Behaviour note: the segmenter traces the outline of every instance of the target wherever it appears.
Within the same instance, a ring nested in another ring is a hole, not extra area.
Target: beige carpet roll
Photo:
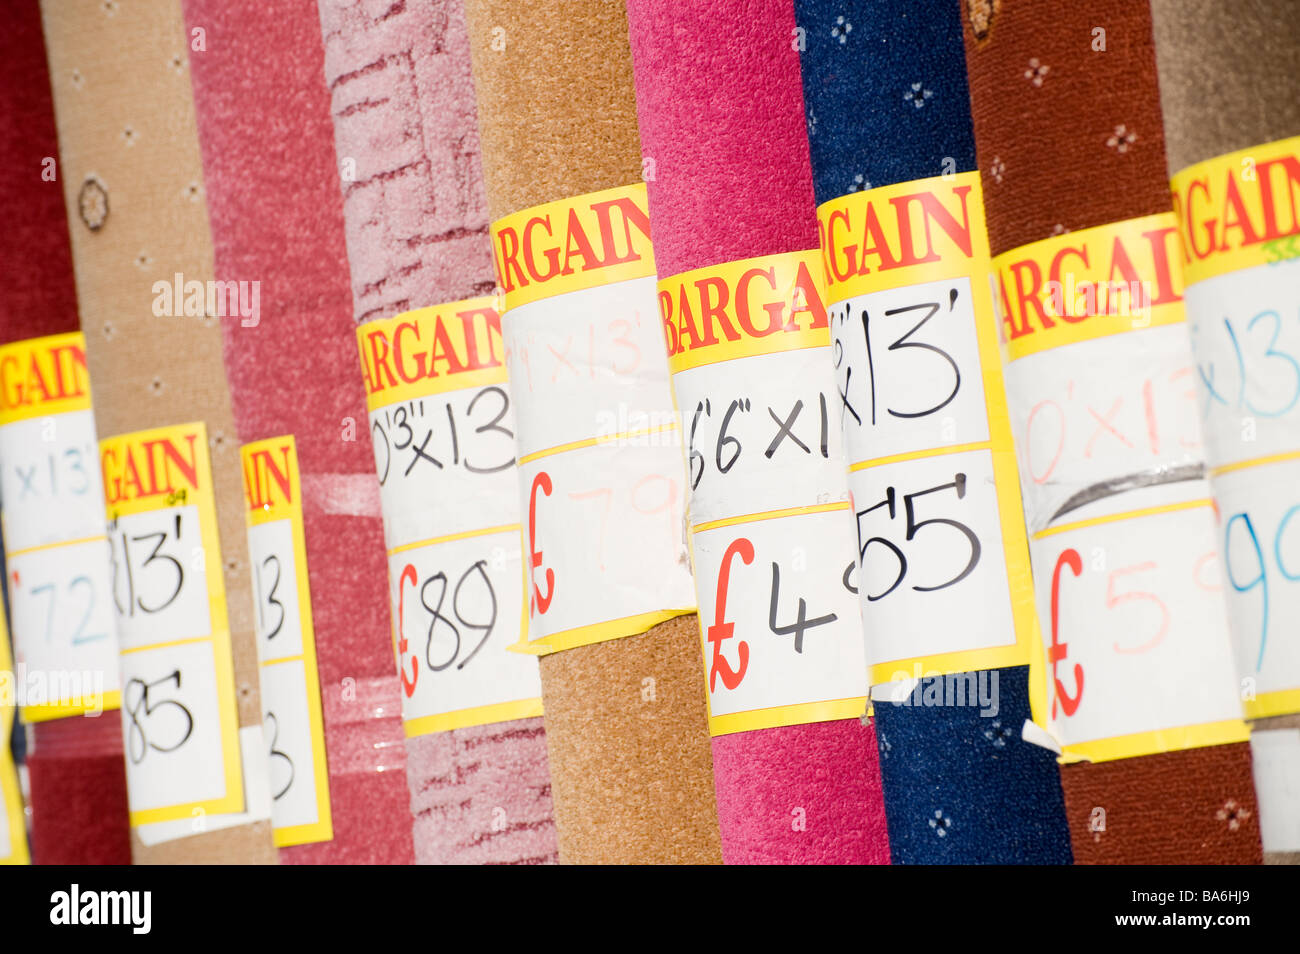
[[[155,316],[153,283],[180,275],[203,282],[213,278],[213,259],[190,81],[188,43],[179,0],[159,0],[144,4],[98,0],[46,0],[42,5],[60,147],[60,171],[68,210],[78,298],[95,396],[96,426],[101,439],[144,429],[203,421],[209,438],[240,727],[261,725],[240,460],[221,355],[222,335],[216,318]],[[268,820],[214,830],[147,846],[132,832],[135,863],[276,863]]]
[[[544,710],[561,862],[566,863],[713,863],[721,861],[704,690],[704,676],[697,616],[674,617],[642,634],[561,651],[541,658]],[[641,182],[641,155],[624,3],[605,0],[468,0],[467,9],[488,204],[491,220],[546,202]]]

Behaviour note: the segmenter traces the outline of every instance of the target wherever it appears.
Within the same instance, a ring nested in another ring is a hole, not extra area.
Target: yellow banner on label
[[[187,645],[208,644],[211,672],[202,675],[212,680],[220,741],[224,796],[182,801],[130,812],[131,826],[191,817],[193,813],[226,814],[245,810],[233,659],[207,431],[202,421],[107,437],[100,441],[100,456],[110,534],[130,535],[118,525],[135,515],[193,506],[197,512],[200,546],[183,565],[201,568],[209,632],[180,640],[170,629],[161,609],[144,608],[153,618],[140,635],[124,624],[119,627],[123,657],[133,654],[155,654]],[[130,681],[122,694],[129,719],[138,719],[148,697],[142,693],[135,707],[126,704]],[[190,605],[181,595],[186,576],[180,573],[170,606]],[[168,532],[146,535],[159,538],[157,554],[168,541]],[[174,682],[179,690],[185,682],[178,668]],[[181,518],[176,516],[176,543],[181,539]],[[175,557],[157,557],[178,564]]]
[[[0,425],[25,419],[91,408],[90,382],[86,362],[84,335],[80,331],[14,342],[0,347]]]
[[[862,294],[969,274],[973,265],[987,266],[990,258],[979,175],[978,171],[906,182],[849,194],[818,206],[818,226],[829,305]]]
[[[997,304],[1009,361],[1057,347],[1130,331],[1184,322],[1183,281],[1178,259],[1177,228],[1173,213],[1162,213],[1056,236],[1018,248],[994,258]]]
[[[16,687],[14,683],[14,668],[9,646],[9,636],[2,613],[0,613],[0,808],[4,809],[0,822],[4,827],[0,831],[0,864],[26,865],[30,861],[26,839],[25,816],[21,793],[10,747],[13,724]]]
[[[504,295],[503,311],[531,302],[578,290],[655,275],[646,189],[644,182],[551,202],[517,212],[493,223],[490,227],[497,281]]]
[[[507,379],[501,335],[501,317],[491,296],[418,309],[358,326],[356,332],[369,410],[448,391],[504,383]]]
[[[658,281],[658,297],[672,374],[717,362],[829,345],[830,339],[825,302],[825,289],[817,249],[763,256],[689,271]]]
[[[247,511],[250,556],[254,556],[254,593],[271,607],[281,607],[281,616],[271,635],[278,638],[281,626],[295,626],[298,639],[284,652],[277,652],[259,626],[259,657],[264,711],[275,713],[275,734],[296,740],[305,734],[310,747],[311,791],[303,798],[294,790],[292,799],[285,798],[300,783],[297,771],[292,771],[273,808],[273,837],[278,848],[332,840],[333,834],[321,697],[314,634],[299,469],[294,436],[288,435],[244,444],[240,449]],[[289,618],[281,603],[259,585],[258,569],[274,560],[276,586],[283,568],[296,596],[295,618]],[[274,533],[261,538],[257,529],[281,521],[288,521],[290,554],[276,551],[285,544]],[[268,679],[267,670],[278,667],[285,679],[302,683],[282,693],[282,679]],[[290,754],[272,752],[273,768],[276,756],[290,760]],[[292,567],[283,567],[291,559]]]
[[[1187,167],[1172,178],[1173,203],[1182,247],[1185,278],[1188,285],[1219,275],[1264,264],[1272,264],[1300,257],[1300,135],[1219,156]]]

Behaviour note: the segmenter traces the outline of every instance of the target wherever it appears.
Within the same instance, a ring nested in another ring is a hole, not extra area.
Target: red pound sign
[[[547,568],[545,572],[545,579],[547,586],[547,592],[544,596],[536,582],[535,571],[541,567],[544,553],[537,548],[536,539],[537,521],[536,517],[537,503],[537,494],[539,487],[545,496],[550,496],[552,492],[552,483],[548,474],[540,470],[534,478],[530,491],[529,512],[529,535],[531,568],[530,575],[534,596],[531,602],[539,615],[546,614],[554,594],[555,578],[553,569]]]
[[[739,670],[733,670],[722,652],[723,642],[734,636],[734,623],[725,620],[727,594],[733,557],[739,554],[744,564],[752,564],[755,555],[752,542],[745,538],[739,538],[732,542],[724,554],[718,580],[715,608],[715,623],[707,629],[707,639],[714,646],[710,671],[710,693],[716,691],[716,678],[720,675],[726,688],[733,690],[741,683],[746,672],[749,656],[748,644],[742,640],[738,642]]]
[[[413,565],[408,563],[403,569],[399,581],[399,602],[398,637],[399,671],[403,689],[407,698],[412,698],[418,678],[418,659],[414,656],[410,657],[412,665],[409,680],[403,662],[408,646],[408,642],[404,634],[404,586],[408,581],[413,586],[417,585],[418,579],[417,571]]]
[[[1084,677],[1081,665],[1077,663],[1072,667],[1077,692],[1071,697],[1057,675],[1057,664],[1068,657],[1068,643],[1058,642],[1059,630],[1059,591],[1062,565],[1068,566],[1076,578],[1082,573],[1082,561],[1077,551],[1071,548],[1062,552],[1054,569],[1051,594],[1051,641],[1046,659],[1051,664],[1054,689],[1052,708],[1052,718],[1056,717],[1058,700],[1066,716],[1072,716],[1077,710],[1082,696]]]

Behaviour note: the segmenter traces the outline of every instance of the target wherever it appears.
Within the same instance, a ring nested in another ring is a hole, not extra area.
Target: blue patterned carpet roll
[[[975,170],[976,162],[958,0],[937,3],[902,0],[795,0],[796,20],[803,32],[801,60],[816,200],[819,204],[850,193],[917,179]],[[1027,666],[976,673],[976,679],[997,686],[997,715],[986,715],[979,706],[929,706],[922,704],[929,680],[922,680],[906,706],[877,701],[875,712],[892,861],[897,864],[1069,864],[1072,859],[1058,770],[1052,753],[1022,741],[1019,732],[1029,715]]]

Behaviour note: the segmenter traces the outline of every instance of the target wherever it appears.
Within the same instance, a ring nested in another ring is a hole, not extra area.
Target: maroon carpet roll
[[[281,849],[285,863],[410,863],[414,858],[402,744],[399,689],[392,656],[383,537],[363,395],[358,377],[340,202],[317,11],[311,0],[277,2],[190,0],[183,5],[188,28],[205,30],[207,48],[190,56],[218,280],[260,283],[260,317],[224,319],[225,363],[241,442],[293,434],[302,475],[306,551],[329,771],[334,840]]]
[[[0,178],[0,206],[6,210],[7,222],[0,234],[0,260],[4,268],[4,306],[0,313],[0,344],[79,330],[76,294],[62,190],[53,109],[39,7],[35,0],[19,0],[8,12],[6,28],[0,32],[0,99],[5,119],[0,126],[0,162],[8,172]],[[129,864],[131,859],[121,729],[116,711],[97,719],[74,717],[37,724],[27,759],[31,788],[32,860],[39,864]]]

